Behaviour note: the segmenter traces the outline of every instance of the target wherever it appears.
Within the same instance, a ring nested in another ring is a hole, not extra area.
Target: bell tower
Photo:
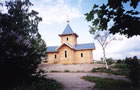
[[[67,25],[62,34],[59,34],[59,35],[61,38],[61,44],[65,43],[70,45],[74,47],[75,48],[76,43],[77,45],[77,39],[78,35],[75,33],[74,33],[69,24],[71,22],[69,20],[65,21],[67,22]]]

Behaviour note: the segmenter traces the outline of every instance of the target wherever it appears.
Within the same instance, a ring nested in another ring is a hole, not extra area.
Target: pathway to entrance
[[[63,84],[64,88],[64,90],[92,90],[92,87],[95,86],[95,83],[93,83],[86,81],[82,79],[81,78],[81,77],[89,75],[87,76],[94,76],[104,78],[110,78],[124,80],[130,81],[128,79],[123,76],[118,76],[112,75],[102,74],[88,73],[47,73],[47,77],[50,78],[52,78],[56,80],[62,84]]]

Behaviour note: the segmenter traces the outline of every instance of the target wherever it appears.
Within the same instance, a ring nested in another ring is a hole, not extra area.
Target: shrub
[[[64,72],[71,72],[68,70],[64,70]]]
[[[117,59],[117,62],[118,64],[122,62],[123,61],[119,59],[118,61]]]
[[[115,68],[119,70],[115,71],[110,68],[111,69],[106,69],[105,67],[99,68],[94,68],[90,71],[93,72],[100,72],[107,73],[115,75],[123,75],[127,76],[128,75],[128,71],[129,71],[127,67],[124,65],[114,65],[116,66],[112,66],[112,68]]]
[[[128,66],[128,67],[130,71],[128,76],[129,78],[132,82],[135,87],[140,87],[140,67],[139,58],[138,60],[136,56],[132,57],[134,58],[126,58],[125,61]]]
[[[59,72],[61,71],[54,70],[49,71],[52,72]]]
[[[62,89],[62,85],[59,83],[55,81],[57,80],[49,79],[40,79],[39,81],[32,83],[32,90],[58,90]]]
[[[100,67],[102,68],[94,68],[90,71],[93,72],[106,72],[107,69],[104,67]]]
[[[111,67],[113,68],[124,69],[128,69],[127,64],[119,63],[121,64],[116,64],[113,66]]]
[[[37,80],[29,84],[24,83],[22,86],[18,86],[13,88],[6,88],[1,90],[63,90],[63,86],[55,80],[51,79],[41,78],[37,79],[39,80],[35,79]]]
[[[114,62],[112,58],[110,58],[106,59],[106,60],[109,66],[110,65],[114,63]]]
[[[95,64],[104,64],[103,61],[96,61]]]

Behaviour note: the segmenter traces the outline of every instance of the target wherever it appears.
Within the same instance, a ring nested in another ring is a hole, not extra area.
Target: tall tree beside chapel
[[[31,78],[33,79],[33,77],[38,76],[40,76],[41,75],[37,73],[37,68],[41,61],[41,57],[44,56],[45,56],[46,46],[44,40],[42,40],[41,36],[38,31],[38,25],[40,21],[42,21],[41,17],[38,16],[38,12],[31,10],[30,12],[29,7],[33,5],[29,0],[14,0],[16,1],[10,0],[10,1],[5,3],[5,5],[7,8],[7,13],[0,12],[0,72],[1,70],[0,77],[0,85],[3,87],[8,86],[12,85],[11,86],[23,83],[24,82],[28,82],[32,81]]]

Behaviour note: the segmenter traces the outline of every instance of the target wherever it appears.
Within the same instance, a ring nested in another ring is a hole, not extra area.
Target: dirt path
[[[81,77],[89,75],[87,76],[94,76],[104,78],[111,78],[125,80],[130,81],[128,79],[122,76],[109,75],[101,74],[87,73],[47,73],[47,76],[50,78],[52,78],[56,80],[62,84],[64,85],[64,90],[92,90],[92,87],[95,86],[95,83],[93,83],[86,81],[82,79],[81,78]]]

